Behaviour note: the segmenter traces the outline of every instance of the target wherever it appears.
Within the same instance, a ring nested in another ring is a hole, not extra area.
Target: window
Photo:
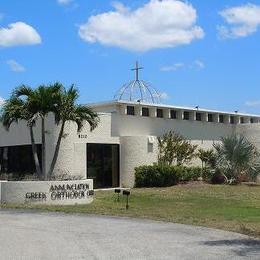
[[[127,106],[127,115],[135,115],[135,110],[134,106]]]
[[[30,174],[35,173],[36,169],[35,168],[34,158],[33,160],[32,146],[30,145],[17,145],[19,146],[0,147],[0,173],[18,173],[18,175],[26,173],[26,174]],[[40,165],[41,165],[41,145],[36,143],[36,147]]]
[[[142,116],[149,117],[149,108],[145,107],[143,107],[142,110]]]
[[[250,118],[250,123],[258,123],[259,121],[259,119],[257,118]]]
[[[230,123],[233,124],[235,123],[235,119],[234,116],[230,116]]]
[[[201,113],[196,113],[196,121],[202,121],[202,118]]]
[[[172,119],[176,119],[177,117],[177,111],[173,110],[170,110],[170,118]]]
[[[240,119],[240,123],[243,124],[244,124],[245,120],[244,122],[244,117],[241,117]]]
[[[224,123],[224,115],[219,115],[219,123]]]
[[[157,117],[159,118],[163,118],[163,109],[157,109]]]
[[[188,111],[184,111],[183,116],[183,120],[189,120],[190,117],[189,116],[190,113]]]
[[[213,114],[208,114],[208,122],[213,122]]]

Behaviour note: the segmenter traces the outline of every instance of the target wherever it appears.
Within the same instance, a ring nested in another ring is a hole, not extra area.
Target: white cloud
[[[161,67],[160,70],[164,72],[169,72],[176,71],[182,69],[198,69],[200,70],[205,68],[205,63],[200,60],[196,60],[191,63],[193,64],[187,65],[183,63],[176,63],[172,65],[166,66]]]
[[[169,95],[165,92],[156,92],[158,93],[154,93],[153,96],[154,98],[158,98],[162,100],[164,100],[169,99]]]
[[[169,95],[165,92],[161,92],[160,94],[159,92],[159,97],[164,100],[169,99]]]
[[[70,4],[73,0],[57,0],[58,4],[62,5],[66,5]]]
[[[185,67],[185,64],[183,63],[176,63],[174,64],[169,66],[165,66],[161,67],[161,69],[159,70],[166,72],[172,71],[176,71],[180,69]]]
[[[196,25],[197,17],[197,13],[193,6],[187,3],[177,0],[150,0],[148,3],[137,9],[131,10],[123,5],[122,3],[117,2],[113,4],[115,10],[91,16],[86,23],[81,25],[79,29],[79,36],[85,41],[91,43],[99,42],[104,45],[111,46],[115,46],[134,51],[146,51],[157,48],[162,48],[175,47],[180,45],[189,44],[194,40],[204,38],[204,33],[202,28]]]
[[[16,61],[11,59],[12,60],[8,60],[6,63],[9,65],[10,69],[14,72],[24,72],[26,69]]]
[[[195,60],[194,63],[195,67],[197,67],[199,69],[204,69],[205,67],[205,65],[203,61],[199,60]]]
[[[7,28],[1,28],[0,26],[0,47],[8,47],[22,45],[29,45],[40,44],[41,42],[41,38],[40,36],[34,28],[27,24],[22,22],[18,22],[10,24],[9,24]]]
[[[254,101],[247,101],[245,104],[246,106],[251,107],[260,107],[260,100],[256,100]]]
[[[246,4],[245,5],[228,8],[220,12],[220,14],[224,19],[227,24],[226,25],[218,26],[218,31],[221,38],[234,38],[245,37],[256,32],[258,29],[260,25],[260,5]]]
[[[115,2],[112,2],[112,5],[116,10],[117,11],[120,13],[126,13],[131,10],[125,6],[124,5],[124,4],[117,1],[113,1]]]
[[[0,96],[0,106],[2,106],[4,104],[5,100]]]

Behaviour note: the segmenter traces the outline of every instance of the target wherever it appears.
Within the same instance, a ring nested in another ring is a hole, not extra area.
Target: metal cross
[[[136,67],[131,70],[136,72],[136,79],[134,80],[139,81],[139,70],[143,69],[143,67],[139,67],[138,62],[137,60],[136,63]]]

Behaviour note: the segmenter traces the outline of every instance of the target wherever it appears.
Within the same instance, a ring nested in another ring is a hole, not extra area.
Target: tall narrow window
[[[149,117],[149,108],[145,107],[142,107],[142,116]]]
[[[240,120],[240,124],[244,124],[245,122],[244,117],[241,117]]]
[[[163,109],[157,109],[157,117],[159,118],[163,118]]]
[[[188,111],[184,111],[183,116],[183,120],[189,120],[190,116],[190,113]]]
[[[127,115],[135,115],[135,110],[134,106],[127,106]]]
[[[170,113],[170,118],[172,119],[176,119],[177,117],[177,111],[173,110],[171,110]]]
[[[252,118],[250,118],[250,123],[254,123],[254,119]]]
[[[235,123],[235,119],[234,116],[230,116],[230,123],[233,124]]]
[[[202,117],[201,113],[196,113],[196,121],[202,121]]]
[[[219,123],[224,123],[224,115],[219,115]]]
[[[208,114],[208,122],[213,122],[213,114]]]

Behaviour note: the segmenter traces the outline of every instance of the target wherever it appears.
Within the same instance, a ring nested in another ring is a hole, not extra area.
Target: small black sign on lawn
[[[121,189],[116,189],[114,190],[117,195],[117,202],[121,201],[120,200],[120,197]]]
[[[126,209],[130,208],[129,207],[129,201],[130,191],[127,190],[123,190],[123,195],[127,196],[126,197]]]

